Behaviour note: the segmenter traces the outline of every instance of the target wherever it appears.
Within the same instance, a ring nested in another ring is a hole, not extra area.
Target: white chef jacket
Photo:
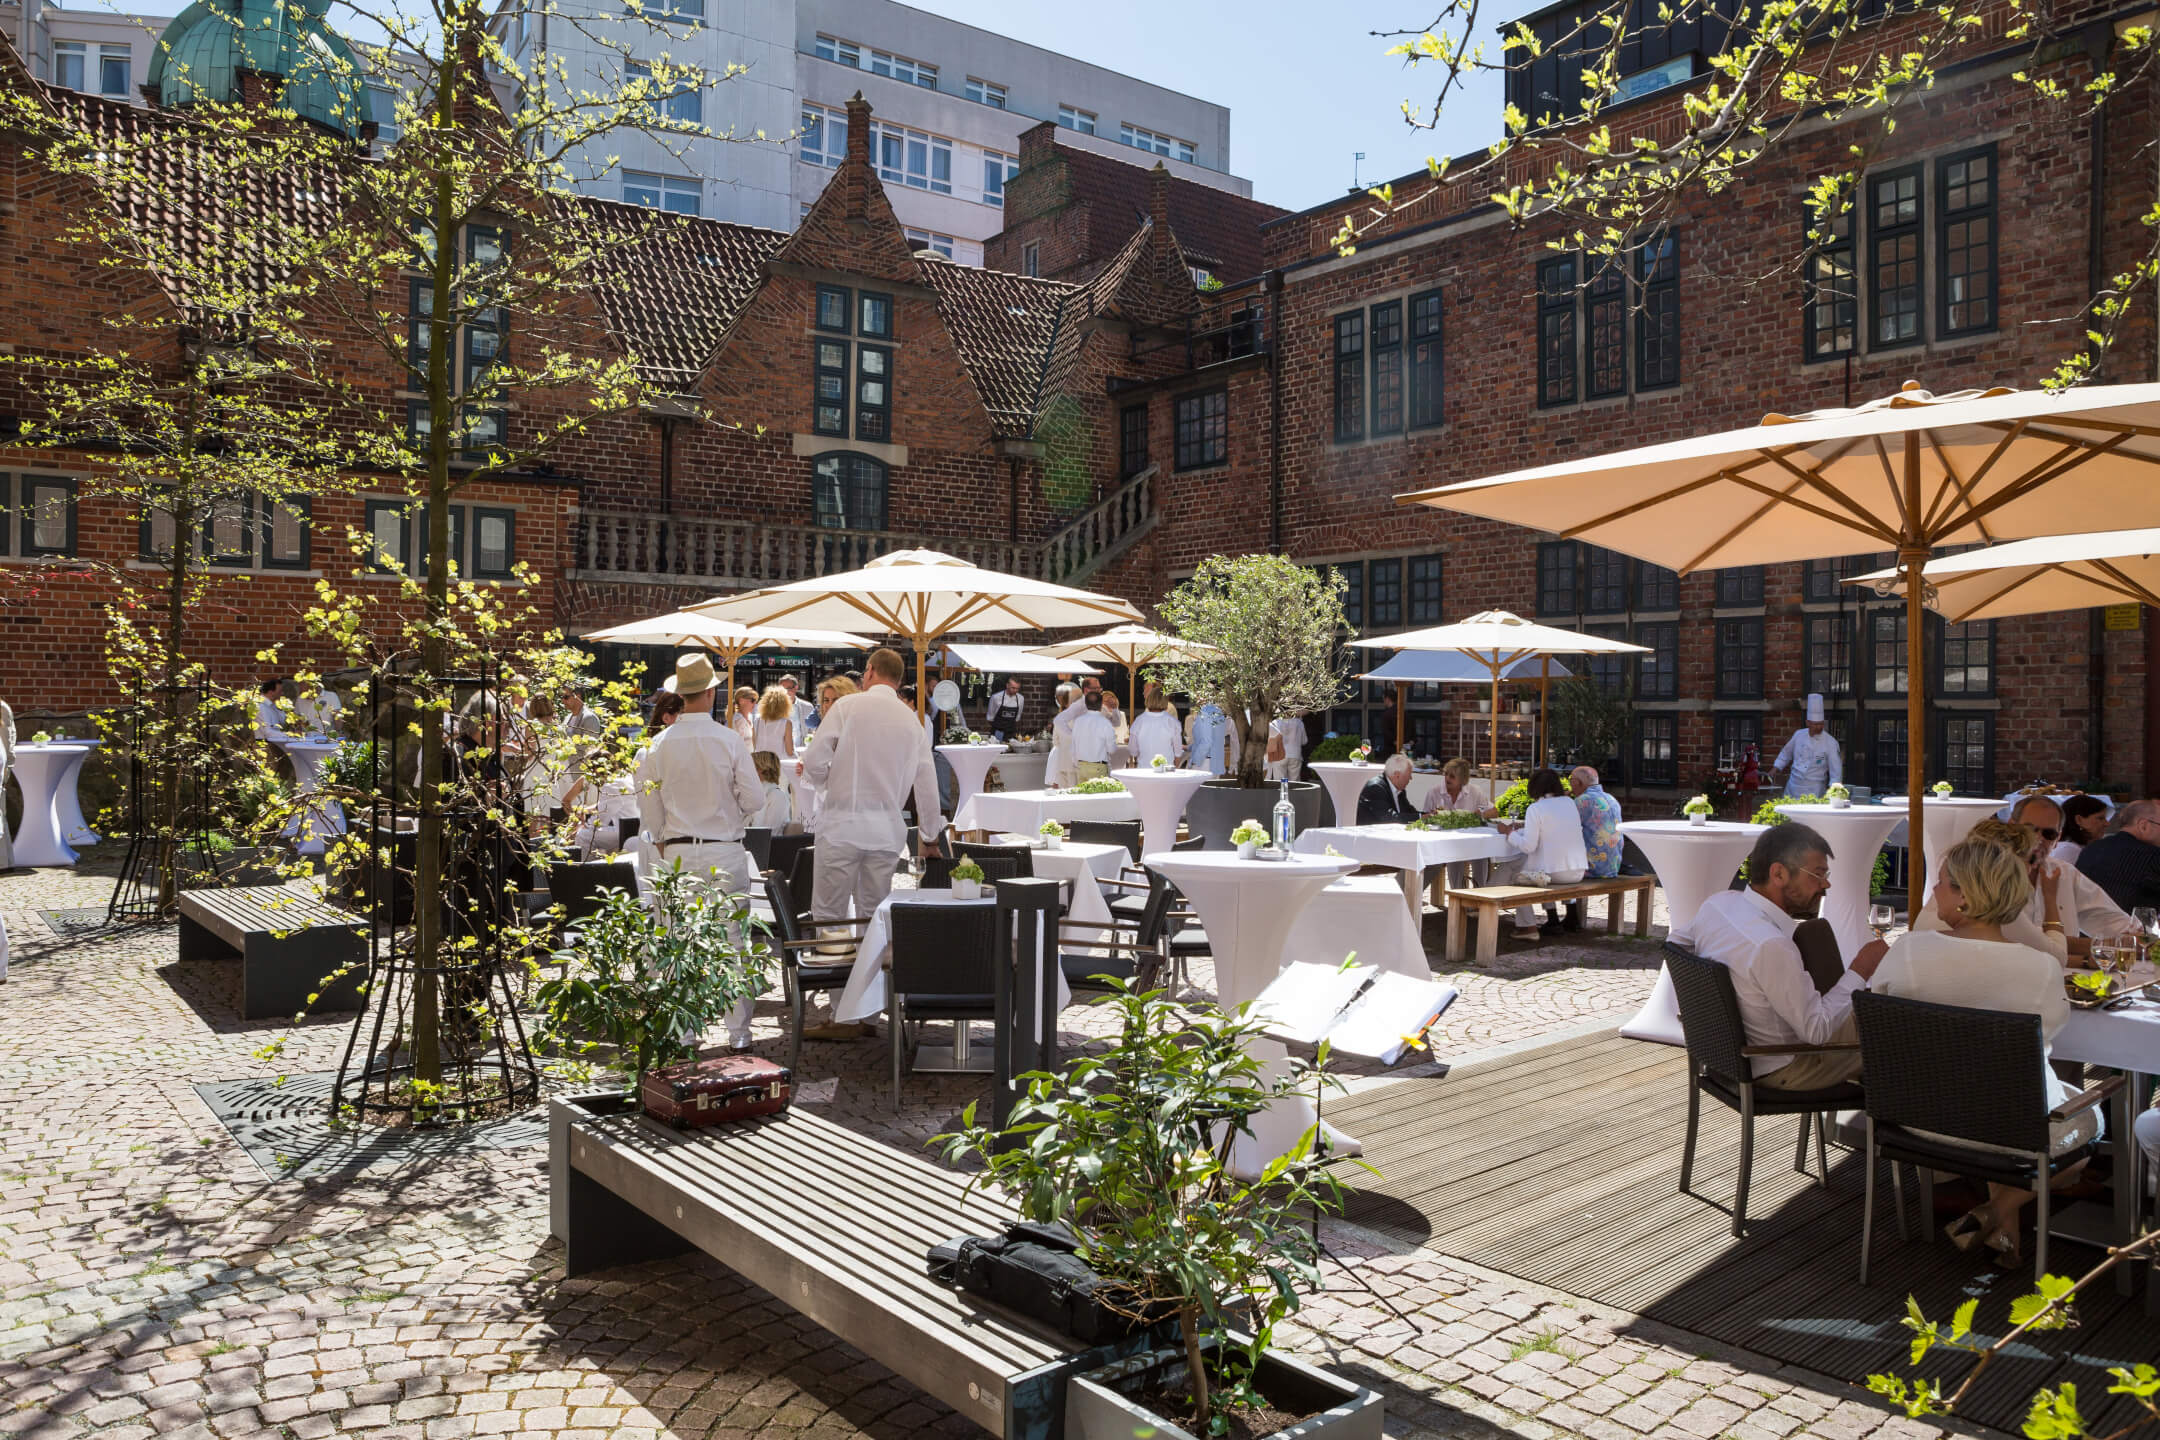
[[[1075,762],[1109,762],[1117,743],[1115,727],[1108,717],[1099,711],[1084,711],[1071,725],[1072,754]]]
[[[737,840],[765,804],[765,795],[747,746],[731,727],[715,722],[708,713],[684,713],[658,736],[637,765],[636,780],[641,832],[657,845],[672,839]]]
[[[932,746],[913,711],[889,685],[874,685],[856,694],[841,697],[826,714],[802,756],[802,774],[822,791],[817,831],[820,841],[865,850],[889,847],[897,857],[904,845],[907,831],[901,809],[911,788],[924,835],[940,834],[944,827]]]
[[[1842,754],[1837,741],[1826,728],[1820,735],[1812,735],[1803,727],[1796,731],[1777,756],[1772,766],[1773,770],[1784,769],[1789,773],[1784,794],[1791,796],[1808,795],[1823,796],[1829,784],[1842,781]]]
[[[1751,888],[1714,893],[1699,909],[1691,928],[1695,952],[1726,966],[1734,984],[1746,1038],[1753,1045],[1826,1044],[1851,1015],[1853,992],[1866,986],[1858,973],[1848,969],[1827,992],[1818,994],[1792,936],[1798,922]],[[1756,1079],[1791,1063],[1792,1056],[1751,1057]]]

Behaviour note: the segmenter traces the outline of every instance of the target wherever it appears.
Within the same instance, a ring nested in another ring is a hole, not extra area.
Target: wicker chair
[[[986,852],[972,857],[983,872],[985,884],[1004,879],[1031,877],[1030,858],[1026,851],[1013,847],[984,846],[978,848]],[[962,858],[933,855],[924,860],[925,868],[918,889],[950,889],[952,871]]]
[[[891,937],[888,965],[888,1009],[894,1109],[899,1110],[904,1062],[911,1065],[915,1045],[906,1034],[907,1026],[940,1020],[963,1024],[995,1021],[995,964],[998,914],[993,902],[936,905],[895,903],[888,909]]]
[[[1135,864],[1141,859],[1143,839],[1143,824],[1140,820],[1120,821],[1101,821],[1075,820],[1068,823],[1069,838],[1076,844],[1106,844],[1123,846]]]
[[[1033,851],[1030,847],[966,842],[953,842],[951,849],[955,862],[962,858],[973,858],[984,870],[986,880],[1013,878],[1033,878]],[[1010,873],[994,873],[993,866],[1003,872],[1010,863]]]
[[[776,871],[768,871],[763,878],[764,890],[773,913],[773,929],[789,1016],[788,1068],[793,1072],[799,1064],[808,992],[837,992],[845,987],[851,975],[865,919],[819,923],[817,936],[806,936],[801,917],[802,913],[786,879]]]
[[[807,833],[772,835],[763,868],[777,870],[792,881],[795,876],[794,864],[798,853],[814,846],[815,836]],[[797,886],[798,895],[806,904],[809,899],[809,892]]]
[[[2103,1103],[2127,1083],[2119,1073],[2052,1110],[2047,1099],[2045,1047],[2039,1015],[1935,1004],[1891,995],[1859,993],[1854,1008],[1866,1077],[1866,1185],[1863,1209],[1859,1281],[1868,1283],[1878,1161],[1913,1164],[1918,1174],[1922,1229],[1933,1230],[1932,1170],[1939,1169],[2036,1192],[2035,1277],[2047,1273],[2051,1177],[2088,1156],[2089,1146],[2051,1155],[2049,1126]],[[1898,1232],[1904,1233],[1902,1190],[1896,1199]]]
[[[1669,941],[1664,946],[1665,963],[1676,990],[1688,1059],[1688,1111],[1679,1189],[1690,1194],[1698,1134],[1701,1098],[1705,1093],[1740,1113],[1742,1134],[1737,1185],[1732,1212],[1732,1235],[1744,1235],[1753,1158],[1756,1116],[1797,1114],[1802,1117],[1794,1157],[1794,1170],[1806,1175],[1806,1152],[1811,1126],[1815,1133],[1820,1185],[1827,1185],[1827,1135],[1831,1111],[1861,1107],[1864,1092],[1856,1082],[1798,1092],[1757,1085],[1750,1060],[1757,1056],[1800,1055],[1855,1048],[1847,1043],[1824,1046],[1748,1045],[1731,976],[1725,966]]]

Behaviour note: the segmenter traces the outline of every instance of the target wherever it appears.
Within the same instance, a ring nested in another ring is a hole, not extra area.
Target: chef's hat
[[[1825,722],[1824,697],[1819,693],[1811,693],[1806,698],[1806,722],[1811,723]]]

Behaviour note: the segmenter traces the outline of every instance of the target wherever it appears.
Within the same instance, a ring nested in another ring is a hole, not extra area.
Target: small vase
[[[1832,797],[1830,803],[1833,808],[1849,808],[1852,802],[1849,797]]]
[[[969,900],[979,898],[980,882],[956,878],[951,881],[951,892],[955,899]]]
[[[1705,826],[1709,818],[1706,815],[1698,814],[1691,814],[1687,817],[1690,825],[1695,826]]]
[[[1063,837],[1055,834],[1047,834],[1042,837],[1045,848],[1049,850],[1059,850],[1062,845]]]
[[[1237,843],[1237,851],[1239,858],[1246,860],[1254,859],[1257,846],[1257,842],[1246,841]]]

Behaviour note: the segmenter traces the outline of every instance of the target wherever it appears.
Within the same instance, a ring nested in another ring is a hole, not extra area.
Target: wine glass
[[[1870,906],[1868,923],[1878,937],[1884,937],[1894,924],[1895,914],[1894,907],[1886,903],[1875,903]]]
[[[2111,938],[2095,937],[2091,947],[2091,959],[2094,968],[2104,974],[2114,974],[2117,968],[2118,952],[2116,942]]]

